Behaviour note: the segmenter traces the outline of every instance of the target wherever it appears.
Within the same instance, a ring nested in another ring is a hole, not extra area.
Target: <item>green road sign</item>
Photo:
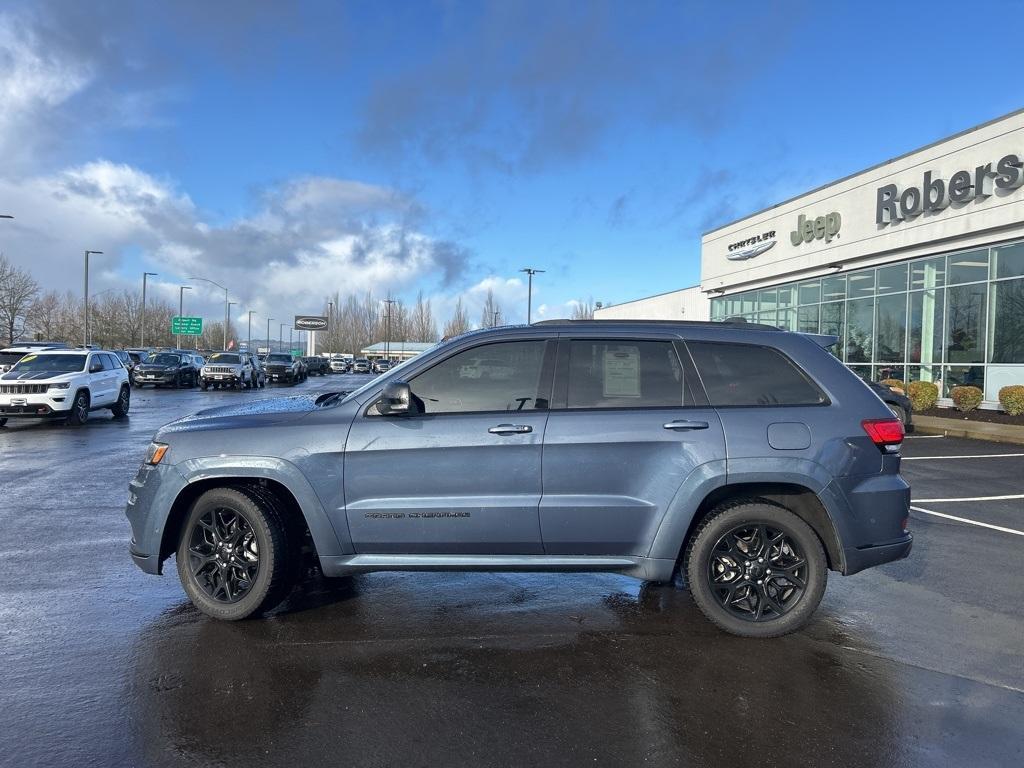
[[[183,335],[198,336],[202,334],[202,317],[176,316],[172,317],[171,333],[175,335]]]
[[[302,349],[292,349],[290,353],[294,356],[300,356],[304,353]]]

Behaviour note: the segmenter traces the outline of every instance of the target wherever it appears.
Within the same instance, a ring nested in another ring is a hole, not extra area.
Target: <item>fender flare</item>
[[[295,500],[312,536],[318,555],[324,557],[351,554],[353,549],[340,538],[312,485],[295,465],[283,459],[263,456],[213,456],[185,460],[176,467],[187,483],[186,488],[196,483],[219,479],[264,480],[280,483]]]

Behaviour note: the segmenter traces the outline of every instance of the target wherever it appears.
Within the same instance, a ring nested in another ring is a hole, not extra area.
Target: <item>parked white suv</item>
[[[254,389],[258,384],[251,360],[247,353],[232,352],[219,352],[211,355],[201,369],[199,379],[201,388],[205,391],[210,387],[221,388]]]
[[[0,376],[0,426],[6,423],[8,418],[50,418],[65,419],[67,424],[78,425],[86,421],[91,411],[108,408],[116,418],[127,414],[130,406],[130,389],[127,371],[114,353],[102,350],[80,349],[46,350],[25,355],[11,370]]]

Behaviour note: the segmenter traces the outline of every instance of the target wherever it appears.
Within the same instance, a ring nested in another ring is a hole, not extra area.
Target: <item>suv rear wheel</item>
[[[812,529],[800,518],[785,508],[763,500],[750,499],[728,503],[714,510],[700,525],[690,542],[685,559],[686,573],[695,602],[708,619],[723,630],[740,636],[764,638],[780,636],[799,629],[807,623],[822,598],[827,580],[827,563],[822,544]]]
[[[117,401],[111,408],[112,415],[116,418],[121,418],[128,414],[130,406],[130,387],[126,384],[121,387]]]
[[[298,558],[297,537],[287,524],[279,506],[270,494],[235,488],[215,488],[204,493],[194,503],[183,529],[176,556],[178,574],[184,588],[194,605],[205,614],[219,619],[238,620],[267,611],[277,605],[286,594],[293,581]]]

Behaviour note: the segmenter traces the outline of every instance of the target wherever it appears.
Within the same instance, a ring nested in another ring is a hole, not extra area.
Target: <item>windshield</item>
[[[218,353],[210,356],[206,362],[226,364],[237,364],[240,362],[238,354]]]
[[[268,362],[275,363],[281,363],[292,364],[292,356],[285,354],[272,354],[268,356]]]
[[[167,366],[176,366],[180,364],[181,359],[180,355],[165,353],[160,353],[151,358],[148,362],[154,365]]]
[[[87,355],[51,354],[29,354],[22,358],[20,362],[12,368],[12,372],[45,372],[55,374],[78,372],[84,370]]]
[[[451,339],[442,341],[437,343],[418,355],[390,368],[389,373],[392,377],[391,380],[401,380],[401,372],[408,367],[414,362],[418,361],[423,355],[428,354],[439,348],[448,344],[460,337],[454,337]],[[374,379],[348,394],[344,399],[345,402],[358,397],[372,388],[380,386],[378,378]]]

